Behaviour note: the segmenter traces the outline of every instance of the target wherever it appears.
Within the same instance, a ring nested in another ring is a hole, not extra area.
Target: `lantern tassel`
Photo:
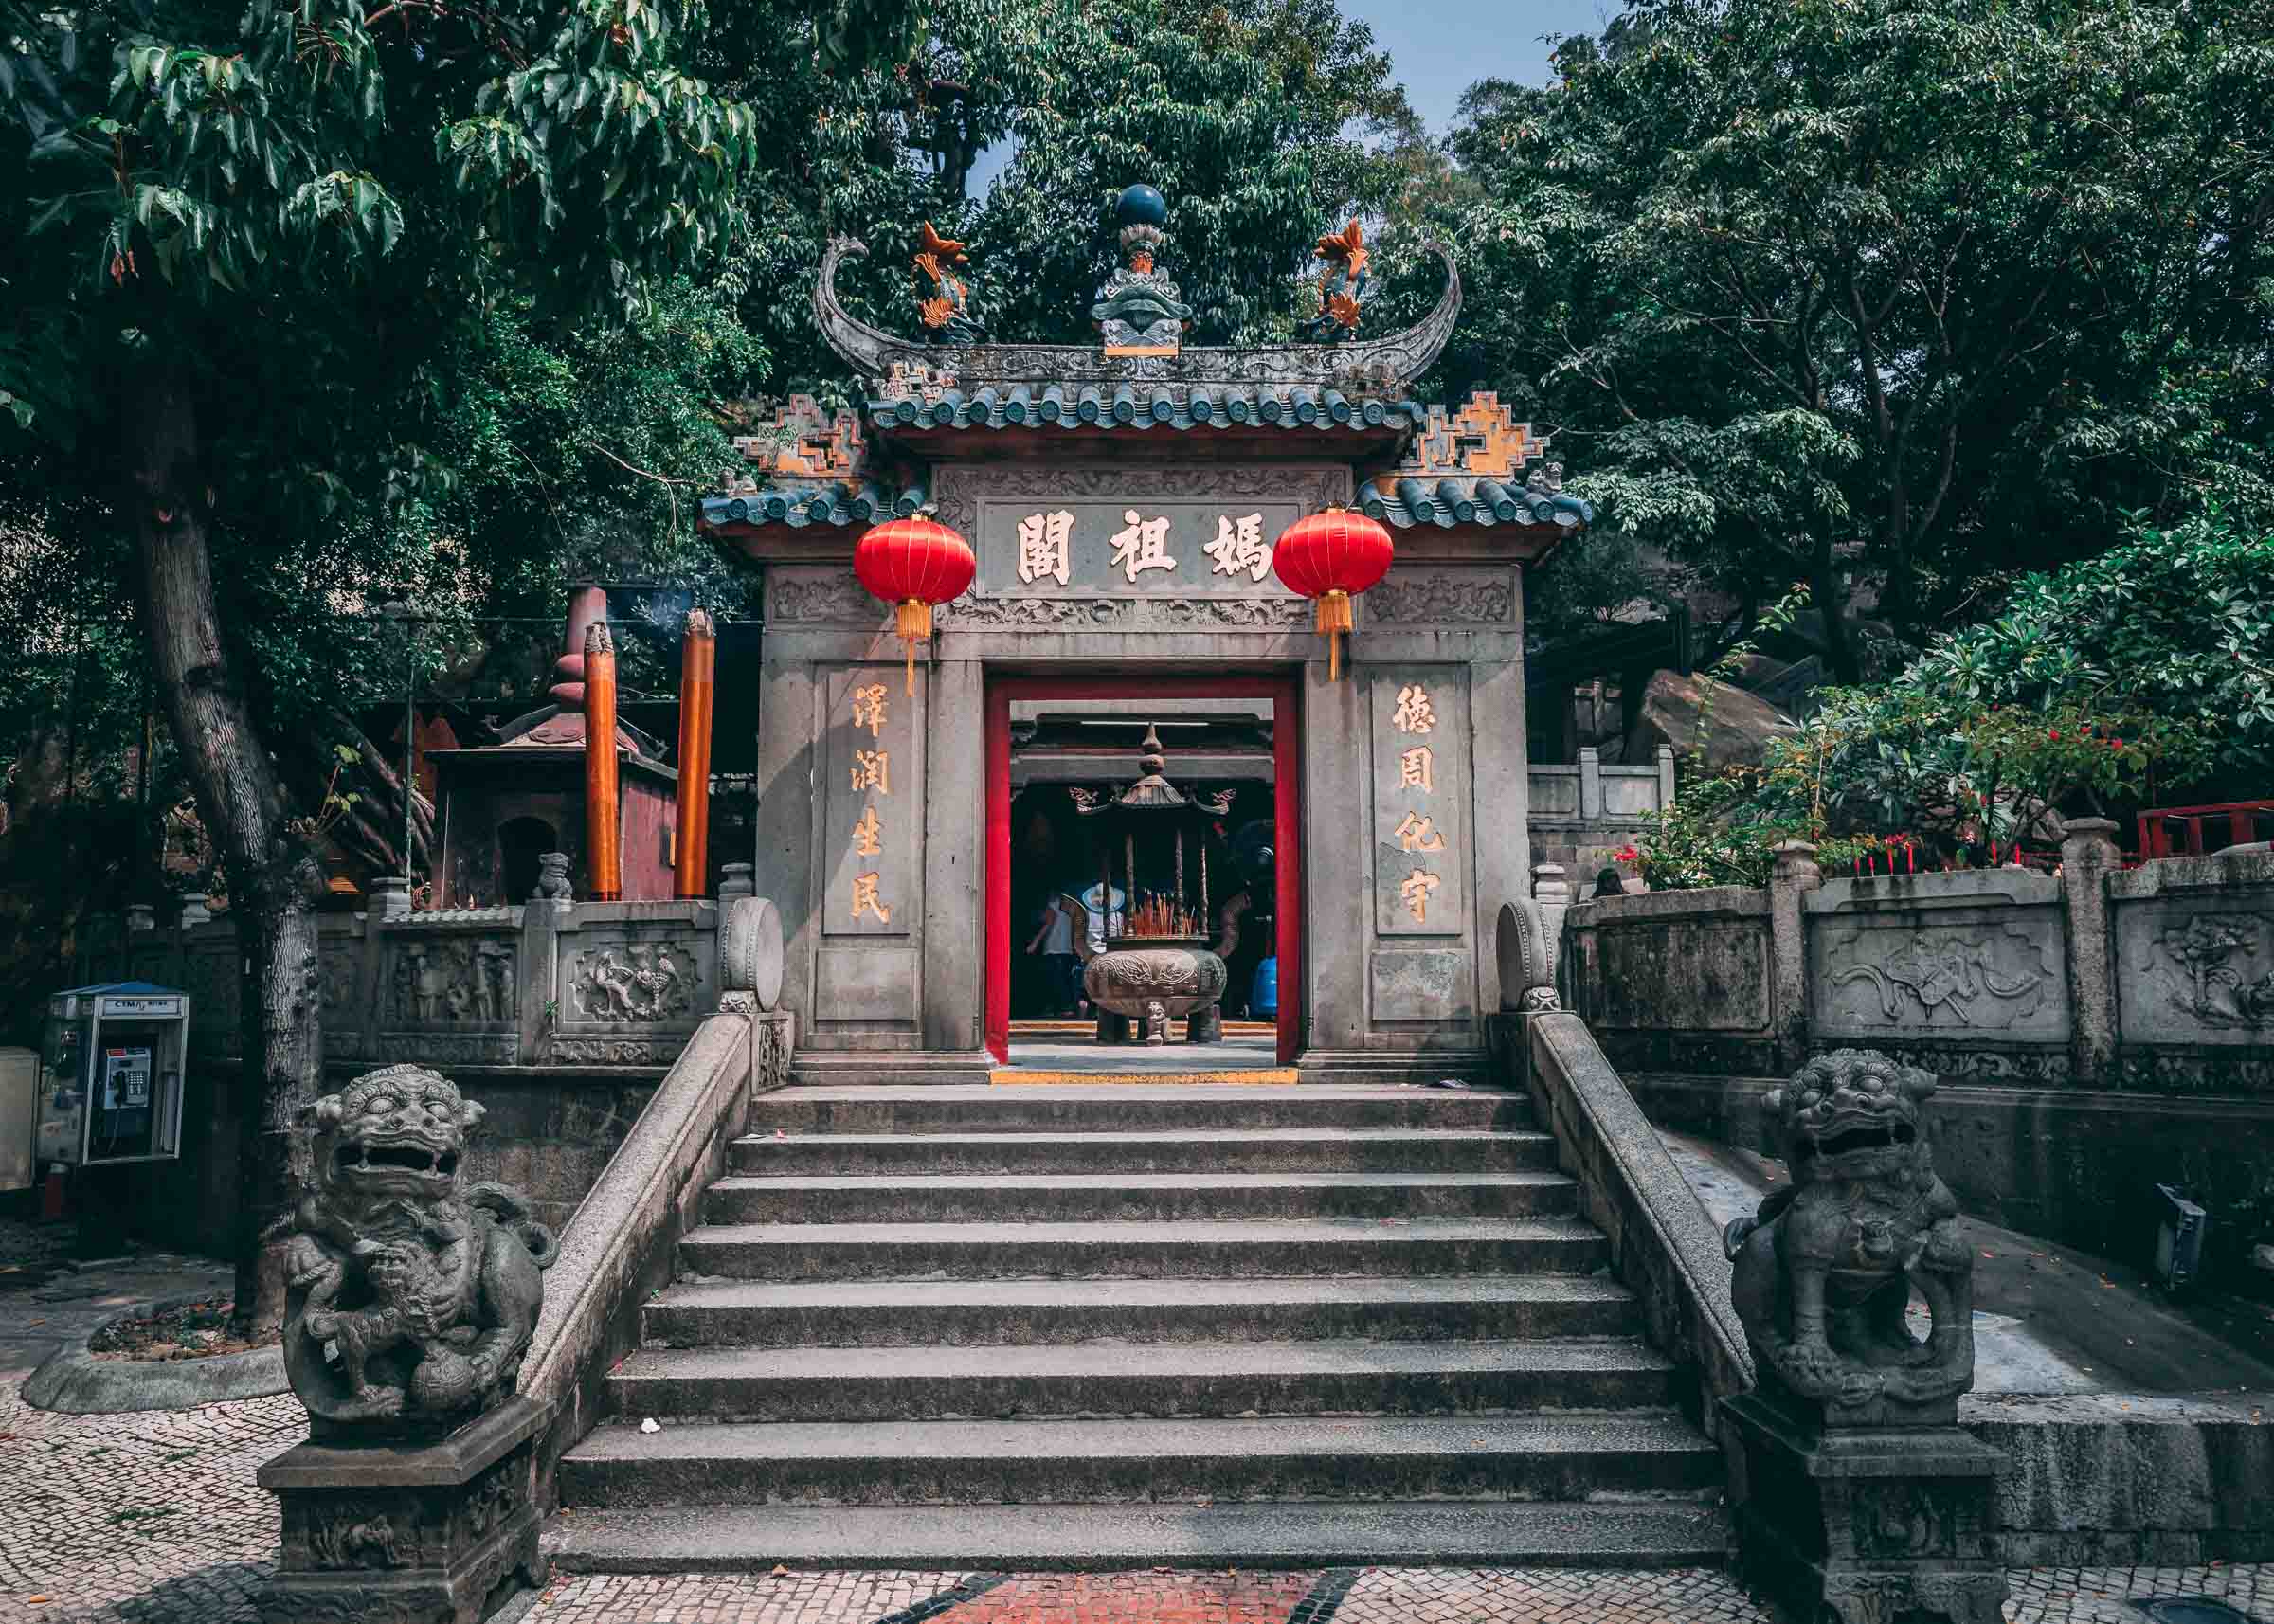
[[[1315,629],[1329,639],[1329,681],[1339,680],[1339,659],[1342,635],[1353,629],[1354,622],[1349,593],[1340,589],[1331,589],[1317,599]]]
[[[916,643],[930,638],[932,630],[932,606],[923,599],[910,598],[896,604],[895,629],[903,642],[906,664],[906,693],[911,698],[914,695],[913,672]]]

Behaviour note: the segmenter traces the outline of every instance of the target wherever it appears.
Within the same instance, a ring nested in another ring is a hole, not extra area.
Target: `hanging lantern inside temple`
[[[893,519],[867,530],[855,548],[854,569],[864,589],[895,606],[895,629],[903,641],[907,663],[907,693],[912,696],[915,644],[932,635],[932,606],[954,600],[969,586],[976,570],[976,558],[968,543],[954,530],[924,516]]]
[[[1372,517],[1336,506],[1297,521],[1280,535],[1272,551],[1272,567],[1283,586],[1316,602],[1316,630],[1329,638],[1329,680],[1339,679],[1340,639],[1354,626],[1350,598],[1374,586],[1392,565],[1394,547],[1388,529]]]

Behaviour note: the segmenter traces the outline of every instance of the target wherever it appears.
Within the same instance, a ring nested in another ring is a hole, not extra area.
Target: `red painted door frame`
[[[999,1062],[1008,1061],[1011,943],[1010,896],[1010,705],[1013,700],[1158,699],[1254,697],[1272,701],[1276,950],[1279,992],[1276,1044],[1279,1064],[1290,1064],[1302,1047],[1303,965],[1300,685],[1295,674],[1229,674],[1219,677],[1077,676],[991,676],[986,679],[984,747],[986,758],[985,909],[985,1028],[987,1047]]]

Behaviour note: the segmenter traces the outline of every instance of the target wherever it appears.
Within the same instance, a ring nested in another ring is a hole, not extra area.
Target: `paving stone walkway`
[[[1646,1573],[1555,1570],[1368,1569],[1230,1574],[975,1575],[949,1573],[796,1573],[774,1577],[680,1576],[579,1578],[556,1580],[521,1624],[1769,1624],[1769,1615],[1724,1573],[1695,1570]],[[2274,1624],[2274,1564],[2182,1569],[2054,1569],[2013,1572],[2007,1616],[2016,1624],[2144,1624],[2137,1601],[2172,1596],[2224,1599],[2249,1617]]]
[[[746,1576],[564,1577],[512,1610],[515,1624],[1768,1624],[1767,1617],[1725,1574],[1697,1570],[1640,1574],[1556,1570],[1332,1569],[1234,1574],[975,1575],[964,1572],[805,1572]],[[29,1409],[9,1380],[0,1384],[0,1624],[252,1624],[277,1536],[275,1502],[253,1483],[256,1466],[304,1435],[304,1416],[289,1396],[174,1414],[71,1417]],[[2274,1564],[2182,1569],[2047,1569],[2013,1573],[2014,1624],[2142,1624],[2135,1599],[2186,1596],[2224,1599],[2262,1624],[2274,1624]]]

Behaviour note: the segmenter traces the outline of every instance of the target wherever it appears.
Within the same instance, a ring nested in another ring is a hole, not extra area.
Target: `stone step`
[[[1556,1154],[1553,1136],[1540,1132],[1463,1128],[1306,1128],[1235,1129],[896,1133],[754,1134],[738,1139],[731,1146],[731,1168],[746,1175],[957,1174],[1236,1172],[1474,1172],[1552,1168]]]
[[[1136,1279],[1188,1277],[1591,1273],[1608,1262],[1608,1243],[1598,1229],[1571,1218],[1514,1218],[1150,1222],[1016,1222],[702,1225],[681,1239],[682,1271],[698,1275],[776,1280],[955,1278],[976,1280],[1041,1276]]]
[[[683,1423],[644,1434],[629,1420],[604,1424],[562,1459],[559,1479],[564,1503],[571,1506],[866,1505],[1320,1499],[1579,1499],[1592,1494],[1701,1490],[1720,1481],[1721,1458],[1702,1434],[1669,1414],[1635,1415],[1329,1418],[894,1421],[860,1423]]]
[[[645,1307],[644,1337],[653,1344],[686,1346],[1061,1345],[1101,1340],[1148,1344],[1232,1340],[1259,1342],[1314,1338],[1503,1340],[1634,1334],[1640,1326],[1635,1299],[1617,1283],[1589,1275],[1470,1275],[1415,1279],[1257,1279],[768,1282],[682,1279]]]
[[[1482,1089],[1443,1090],[1418,1086],[1298,1085],[984,1085],[791,1087],[762,1096],[752,1104],[751,1129],[761,1137],[780,1127],[791,1134],[908,1134],[1112,1131],[1268,1130],[1286,1128],[1525,1129],[1534,1127],[1529,1102],[1524,1095]]]
[[[1493,1501],[1416,1504],[1281,1503],[931,1506],[821,1507],[718,1505],[660,1509],[579,1507],[561,1516],[547,1542],[555,1568],[566,1573],[758,1573],[772,1567],[1098,1571],[1169,1566],[1210,1569],[1444,1565],[1603,1568],[1717,1566],[1727,1557],[1728,1532],[1721,1511],[1696,1499],[1597,1499],[1583,1503]]]
[[[1212,1219],[1377,1218],[1564,1215],[1577,1211],[1577,1185],[1560,1172],[1524,1171],[1471,1174],[1340,1173],[1235,1173],[788,1176],[723,1178],[711,1185],[702,1210],[708,1221],[720,1224],[1153,1221],[1166,1223]]]
[[[1434,1415],[1635,1410],[1672,1402],[1672,1366],[1636,1340],[1546,1342],[1383,1343],[1367,1340],[1010,1347],[641,1349],[607,1376],[610,1408],[621,1416],[778,1422],[856,1422],[977,1417]]]

